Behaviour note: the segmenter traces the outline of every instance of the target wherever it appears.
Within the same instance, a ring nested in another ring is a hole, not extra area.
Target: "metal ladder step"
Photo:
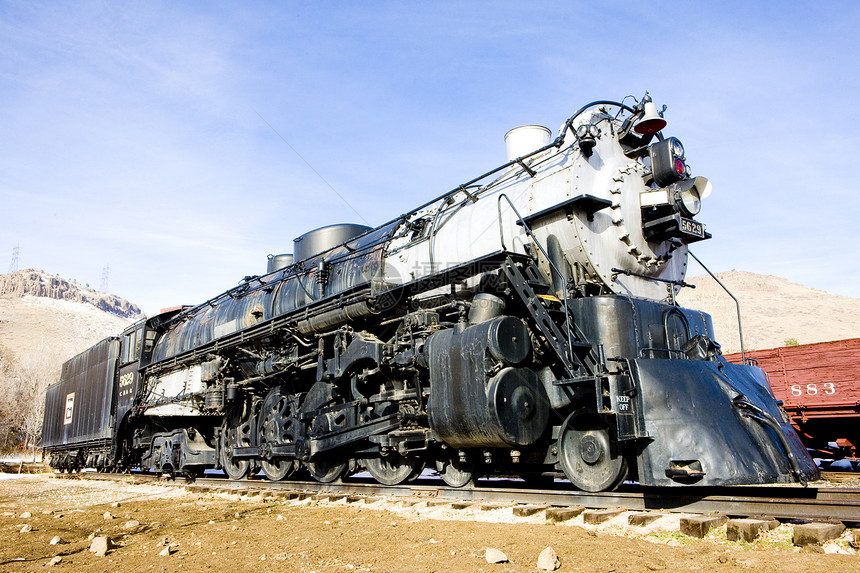
[[[515,262],[509,256],[502,268],[509,282],[527,308],[540,332],[558,356],[571,379],[582,377],[583,369],[588,377],[594,374],[583,359],[591,352],[592,345],[582,340],[570,339],[575,335],[575,331],[563,318],[561,328],[532,288],[530,283],[547,284],[537,278],[541,276],[533,262],[528,266],[523,273]]]

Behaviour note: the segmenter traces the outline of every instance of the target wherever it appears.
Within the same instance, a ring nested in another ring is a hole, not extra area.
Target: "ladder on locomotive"
[[[575,316],[569,307],[565,310],[566,301],[559,299],[532,257],[517,257],[517,262],[509,255],[502,267],[509,283],[530,314],[534,324],[562,364],[567,377],[552,382],[557,386],[594,386],[595,412],[603,412],[611,409],[609,390],[605,382],[607,375],[606,360],[602,345],[592,345],[575,323]]]
[[[556,386],[581,387],[593,386],[595,401],[594,408],[597,413],[608,412],[612,410],[605,353],[602,345],[592,345],[576,325],[574,315],[568,303],[569,284],[564,285],[563,300],[559,300],[551,286],[537,266],[537,257],[532,254],[526,256],[516,255],[506,250],[502,222],[502,200],[505,200],[534,246],[545,258],[554,271],[563,276],[510,198],[503,192],[498,197],[501,251],[509,253],[502,265],[502,269],[512,287],[526,307],[536,326],[563,366],[567,377],[552,382]]]

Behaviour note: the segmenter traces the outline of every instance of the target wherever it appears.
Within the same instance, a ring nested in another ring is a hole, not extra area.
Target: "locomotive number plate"
[[[704,225],[701,223],[688,218],[680,217],[680,229],[682,233],[695,236],[701,238],[705,237]]]

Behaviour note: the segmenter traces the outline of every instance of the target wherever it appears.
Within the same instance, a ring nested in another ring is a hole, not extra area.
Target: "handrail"
[[[739,301],[719,279],[703,264],[701,260],[697,257],[688,249],[688,254],[694,258],[698,263],[725,291],[735,302],[737,312],[739,336],[741,349],[742,363],[745,363],[745,353],[744,348],[740,306]]]

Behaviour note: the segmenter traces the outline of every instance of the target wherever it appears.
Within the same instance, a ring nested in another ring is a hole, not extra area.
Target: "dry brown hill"
[[[744,334],[744,345],[747,350],[771,348],[784,346],[787,339],[793,339],[802,344],[860,337],[860,299],[837,295],[793,283],[783,278],[740,271],[717,273],[717,276],[739,300]],[[677,300],[683,306],[703,311],[712,315],[718,342],[722,344],[724,353],[740,352],[737,324],[737,312],[734,302],[709,275],[688,278],[687,282],[696,285],[696,289],[683,289]]]

